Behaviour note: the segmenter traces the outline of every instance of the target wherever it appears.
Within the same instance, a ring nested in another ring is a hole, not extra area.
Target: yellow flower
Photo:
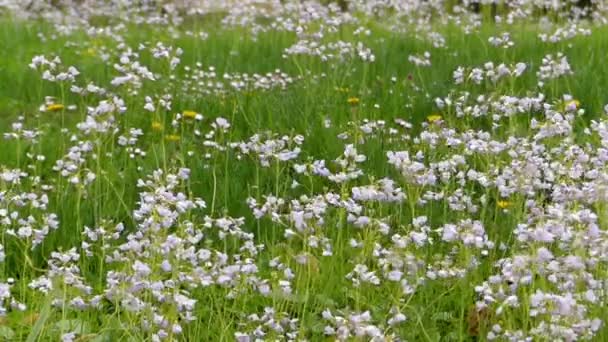
[[[427,115],[427,119],[429,123],[434,123],[438,121],[442,120],[442,116],[438,114],[432,114],[428,116]]]
[[[355,97],[350,97],[347,99],[347,103],[351,105],[355,105],[359,104],[360,100],[359,98]]]
[[[152,123],[152,130],[157,131],[161,131],[163,128],[163,126],[161,122],[155,121],[153,122]]]
[[[183,117],[187,119],[195,119],[198,114],[197,112],[189,110],[186,110],[182,112]]]
[[[502,209],[504,209],[508,208],[511,204],[511,202],[504,200],[500,200],[498,201],[497,202],[497,206]]]
[[[64,109],[66,107],[62,104],[50,104],[46,106],[46,110],[51,112],[60,111]]]
[[[565,108],[568,109],[572,109],[570,108],[577,109],[580,107],[580,101],[576,100],[578,99],[575,99],[565,102]]]
[[[181,139],[179,135],[174,134],[170,134],[165,136],[165,139],[170,142],[177,142]]]

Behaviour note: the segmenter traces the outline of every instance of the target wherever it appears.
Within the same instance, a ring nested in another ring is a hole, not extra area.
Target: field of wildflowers
[[[341,0],[0,0],[0,329],[0,341],[241,341],[608,341],[608,2],[604,0]]]

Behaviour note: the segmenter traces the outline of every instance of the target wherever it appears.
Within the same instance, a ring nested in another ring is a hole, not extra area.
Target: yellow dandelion
[[[430,123],[434,123],[439,121],[442,120],[442,116],[438,114],[432,114],[428,116],[427,117],[427,121]]]
[[[189,110],[186,110],[182,112],[183,117],[187,119],[195,119],[198,114],[197,112]]]
[[[62,104],[50,104],[46,106],[46,111],[49,111],[54,112],[63,110],[66,107]]]
[[[170,142],[176,142],[180,141],[181,137],[178,135],[175,134],[165,135],[165,140],[169,141]]]
[[[151,126],[153,131],[161,131],[163,128],[162,122],[154,121]]]
[[[511,204],[511,202],[504,200],[500,200],[498,201],[497,202],[497,206],[502,209],[504,209],[508,208]]]
[[[359,98],[355,97],[350,97],[347,99],[347,103],[351,105],[355,105],[359,104],[360,100]]]

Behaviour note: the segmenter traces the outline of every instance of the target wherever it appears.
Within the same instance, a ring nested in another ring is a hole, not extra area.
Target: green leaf
[[[111,342],[112,340],[112,336],[110,332],[104,332],[106,333],[99,334],[89,341],[92,342]]]
[[[78,319],[68,319],[64,320],[61,320],[54,324],[55,328],[61,331],[74,332],[81,334],[85,334],[90,332],[90,328],[87,322],[83,322],[82,320]]]
[[[13,340],[15,333],[13,330],[6,326],[0,326],[0,340],[6,341]]]
[[[43,307],[38,318],[26,340],[26,342],[36,342],[41,334],[44,328],[46,322],[50,316],[52,311],[51,306],[52,299],[49,296]]]
[[[335,301],[333,299],[326,295],[322,294],[318,294],[316,295],[315,296],[315,300],[316,299],[318,303],[322,304],[324,307],[335,308],[337,305]]]
[[[450,312],[438,312],[433,315],[432,318],[433,321],[440,321],[449,322],[454,320],[454,317],[452,313]]]

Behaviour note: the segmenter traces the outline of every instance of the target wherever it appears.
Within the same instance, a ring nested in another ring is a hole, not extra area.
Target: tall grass
[[[315,342],[326,338],[324,310],[358,313],[370,310],[373,322],[385,322],[398,311],[408,317],[401,325],[375,324],[404,340],[484,340],[495,321],[503,328],[529,332],[540,318],[530,313],[529,294],[521,293],[521,303],[502,316],[474,309],[480,297],[475,288],[497,272],[495,262],[525,249],[516,238],[517,225],[533,220],[529,199],[541,203],[546,194],[527,195],[517,192],[504,199],[497,187],[483,187],[473,181],[459,182],[455,174],[470,169],[489,174],[510,165],[515,158],[506,153],[467,153],[467,146],[447,147],[444,129],[488,131],[497,142],[536,134],[529,120],[549,121],[540,109],[500,120],[500,127],[492,129],[492,112],[481,118],[457,117],[452,107],[438,108],[435,99],[451,95],[455,102],[466,91],[471,107],[477,97],[546,95],[542,102],[564,107],[563,93],[577,99],[585,113],[573,120],[572,144],[598,144],[600,137],[583,133],[593,120],[601,120],[608,97],[604,87],[608,82],[603,51],[608,51],[608,30],[604,27],[593,28],[593,33],[556,44],[539,41],[539,24],[532,22],[506,27],[489,22],[470,35],[454,25],[438,25],[433,29],[445,38],[445,47],[435,48],[430,41],[416,38],[413,27],[406,34],[390,30],[382,20],[368,19],[363,25],[374,33],[354,36],[355,26],[343,25],[335,35],[344,41],[361,41],[376,55],[373,64],[356,58],[327,62],[311,56],[283,56],[284,50],[297,41],[295,33],[271,30],[252,36],[246,28],[220,28],[219,17],[187,21],[176,30],[209,33],[207,40],[181,34],[177,38],[165,26],[127,24],[117,33],[134,52],[140,43],[153,47],[158,42],[183,50],[179,66],[171,71],[167,60],[154,59],[148,48],[140,50],[138,60],[159,76],[156,81],[144,81],[140,89],[110,86],[122,47],[109,35],[90,36],[80,28],[68,35],[57,35],[55,27],[42,20],[21,21],[4,15],[0,20],[0,132],[10,132],[15,121],[41,133],[33,142],[22,138],[1,141],[0,172],[19,169],[28,174],[19,182],[0,181],[0,202],[8,212],[19,212],[19,218],[43,223],[48,213],[56,213],[59,223],[37,247],[33,237],[14,238],[8,230],[27,225],[13,221],[1,223],[5,260],[0,269],[0,280],[12,279],[12,297],[27,306],[23,311],[9,308],[0,329],[4,340],[56,340],[74,331],[82,341],[151,340],[155,334],[142,328],[142,321],[151,317],[125,308],[126,304],[110,296],[93,297],[109,288],[108,271],[132,273],[131,262],[107,263],[108,252],[145,224],[135,211],[142,210],[142,191],[156,197],[159,189],[204,199],[206,206],[181,211],[170,229],[150,234],[150,244],[161,244],[173,234],[187,240],[190,225],[204,227],[206,214],[211,218],[244,218],[244,223],[234,223],[229,239],[217,237],[223,228],[201,228],[205,238],[190,245],[227,254],[230,264],[234,254],[248,255],[259,269],[256,276],[237,276],[230,285],[197,286],[187,290],[197,302],[193,310],[194,320],[187,324],[178,309],[158,299],[158,309],[170,322],[182,324],[183,332],[169,333],[167,338],[188,341],[234,340],[236,334],[261,324],[247,315],[263,313],[266,306],[298,320],[293,335]],[[35,55],[60,56],[63,67],[73,65],[80,71],[75,84],[103,86],[123,99],[126,110],[96,117],[99,124],[111,119],[110,131],[85,133],[75,125],[86,120],[88,108],[111,96],[73,94],[69,82],[46,82],[28,65]],[[221,95],[184,88],[197,61],[222,73],[266,74],[278,68],[294,80],[283,89],[228,91]],[[454,166],[452,178],[433,187],[416,184],[387,161],[387,151],[424,151],[423,164],[444,161],[462,153],[467,163]],[[459,66],[474,67],[490,62],[528,65],[523,75],[492,83],[454,85],[453,73]],[[462,241],[446,242],[432,232],[446,224],[469,220],[479,220],[493,244],[477,248]],[[361,169],[361,176],[339,183],[315,174],[294,172],[294,166],[324,159],[333,174],[342,168],[332,161],[343,154],[348,143],[366,158],[356,162],[345,156],[344,171]],[[376,182],[385,177],[393,179],[406,196],[403,202],[353,201],[353,188]],[[405,291],[401,282],[364,280],[357,287],[352,280],[369,271],[381,276],[386,270],[379,260],[390,251],[403,258],[413,292]],[[273,150],[266,165],[260,162],[260,152],[247,152],[230,143],[247,142],[255,133],[275,144],[284,136],[285,149],[302,148],[296,160],[281,160]],[[545,54],[565,54],[575,74],[538,86],[536,73]],[[52,167],[80,142],[90,141],[92,149],[83,151],[74,183]],[[478,211],[454,210],[446,198],[421,204],[426,191],[455,195],[459,189],[479,206]],[[427,229],[429,239],[417,248],[394,248],[394,234],[405,236]],[[254,198],[261,207],[270,195],[285,199],[285,204],[256,217],[248,204]],[[119,136],[141,127],[143,134],[132,147],[146,152],[145,156],[129,156],[134,152],[119,144]],[[113,230],[120,222],[125,230],[115,242],[86,237],[89,229]],[[154,272],[147,281],[162,280],[161,258],[174,258],[177,251],[146,255]],[[334,195],[343,202],[328,206],[316,219],[313,198]],[[487,40],[508,30],[515,45],[508,49],[493,47]],[[54,285],[46,293],[32,289],[31,281],[46,274]],[[80,279],[91,288],[85,291],[64,280],[76,265]],[[415,66],[407,58],[430,51],[431,67]],[[307,211],[306,232],[298,230],[291,214],[300,210]],[[35,199],[9,200],[7,196],[48,195],[48,206],[39,207]],[[163,184],[183,167],[191,172],[173,188]],[[605,229],[605,205],[600,201],[588,205],[597,213],[601,230]],[[240,249],[248,240],[240,231],[254,234],[251,244],[265,246],[254,253]],[[64,107],[56,111],[39,111],[48,95]],[[71,301],[77,296],[99,304],[76,311]],[[606,317],[602,299],[588,309],[592,317]],[[165,173],[142,189],[137,182],[160,169]],[[402,137],[437,133],[439,144]],[[160,95],[171,94],[171,111],[159,106]],[[254,278],[266,279],[271,291],[262,295]],[[549,291],[553,286],[540,277],[532,288]],[[203,114],[203,121],[184,118],[184,110]],[[188,274],[198,265],[172,260]],[[429,276],[435,266],[457,274]],[[153,111],[142,109],[149,95],[156,105]],[[400,118],[413,124],[410,130],[393,123]],[[57,251],[75,255],[69,262],[52,253]],[[372,224],[358,226],[357,216],[371,218]],[[593,338],[603,341],[607,331],[603,325]],[[604,265],[593,273],[602,282],[605,278]],[[141,259],[135,252],[122,250],[124,258]],[[188,289],[188,281],[181,280],[173,292]],[[560,141],[549,141],[542,146],[564,148]],[[379,127],[371,133],[361,127],[368,122]],[[369,267],[359,275],[352,272],[357,264]],[[286,229],[295,230],[296,238],[284,238]],[[225,118],[231,125],[224,130],[217,118]],[[161,215],[153,211],[149,220],[161,222]],[[331,255],[326,251],[322,237],[331,242]],[[577,182],[561,174],[561,184]],[[382,233],[382,223],[390,226],[390,235]],[[82,247],[83,240],[90,244],[90,256]],[[311,235],[320,240],[318,244],[308,244]],[[152,291],[141,297],[154,302]],[[304,136],[304,144],[296,143],[298,133]],[[134,280],[122,280],[126,286],[135,286]],[[285,279],[292,290],[281,290]],[[429,117],[432,113],[440,116],[438,123]],[[268,340],[279,334],[269,329]],[[426,215],[428,223],[416,220]],[[89,173],[96,177],[86,184]],[[180,278],[175,270],[170,279]]]

